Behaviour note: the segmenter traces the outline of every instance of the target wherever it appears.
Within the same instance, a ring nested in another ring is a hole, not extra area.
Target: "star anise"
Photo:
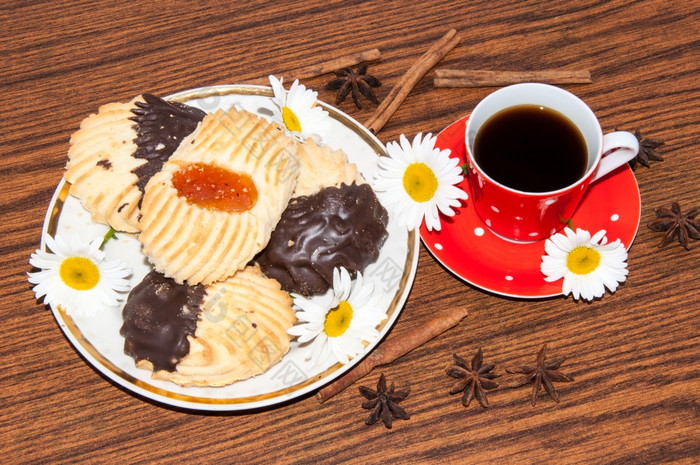
[[[371,87],[381,87],[381,83],[376,77],[366,74],[368,66],[365,62],[358,66],[356,71],[349,67],[339,71],[335,71],[336,77],[324,87],[328,90],[338,90],[335,103],[337,105],[343,102],[349,93],[352,92],[352,98],[358,109],[363,109],[360,101],[361,95],[378,105],[378,101]]]
[[[368,400],[361,405],[366,409],[373,409],[370,415],[366,422],[367,425],[371,425],[377,422],[381,418],[386,428],[392,429],[392,420],[397,419],[408,420],[410,417],[403,408],[397,404],[403,400],[409,395],[409,389],[395,391],[394,383],[387,389],[386,379],[382,373],[378,382],[376,391],[362,386],[358,387],[360,392]]]
[[[693,208],[688,212],[683,215],[680,205],[676,202],[672,202],[670,209],[663,207],[657,208],[655,212],[657,219],[648,224],[648,227],[654,231],[660,232],[667,231],[658,247],[663,247],[671,241],[677,236],[680,243],[689,251],[689,239],[700,239],[700,223],[695,220],[695,216],[700,212],[700,207]]]
[[[484,409],[489,406],[485,391],[498,387],[498,384],[491,380],[501,375],[490,371],[496,366],[492,364],[483,365],[483,355],[482,350],[480,347],[472,359],[470,365],[463,359],[455,354],[453,355],[454,365],[447,368],[446,373],[450,376],[460,380],[451,387],[450,394],[455,394],[463,391],[462,404],[467,408],[472,400],[475,396]]]
[[[565,359],[564,357],[550,362],[546,362],[546,344],[544,344],[538,353],[535,366],[525,366],[509,368],[505,369],[509,373],[521,373],[524,375],[516,382],[508,386],[513,388],[522,386],[526,384],[534,383],[531,396],[531,402],[534,407],[540,389],[543,385],[545,390],[557,403],[560,399],[552,383],[553,381],[560,382],[572,382],[573,378],[557,371]]]
[[[655,150],[660,146],[664,144],[664,142],[656,139],[643,139],[642,136],[641,131],[637,128],[634,133],[639,142],[639,151],[635,158],[631,159],[629,163],[632,169],[635,169],[638,162],[646,167],[650,167],[650,161],[663,161],[662,156]]]

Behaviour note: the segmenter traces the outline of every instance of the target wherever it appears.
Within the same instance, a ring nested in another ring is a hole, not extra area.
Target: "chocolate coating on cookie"
[[[178,284],[173,280],[152,270],[130,293],[122,313],[124,321],[119,333],[125,337],[124,352],[138,361],[147,360],[153,364],[154,371],[165,370],[172,372],[181,359],[189,353],[188,335],[194,335],[201,310],[201,306],[206,290],[205,286],[201,285],[190,286],[185,284]]]
[[[328,187],[311,196],[303,196],[292,199],[273,232],[267,247],[258,257],[258,262],[266,275],[279,281],[284,290],[308,296],[324,293],[332,285],[334,267],[344,267],[353,275],[364,270],[366,266],[376,261],[380,250],[388,235],[386,228],[388,221],[387,211],[379,202],[374,192],[368,184],[354,184],[338,187]]]
[[[148,160],[146,163],[136,168],[132,172],[138,176],[137,186],[143,193],[146,184],[153,175],[161,170],[163,165],[175,151],[185,137],[194,131],[206,114],[204,111],[181,103],[166,101],[154,95],[146,93],[142,95],[144,102],[136,102],[137,107],[131,111],[135,116],[129,118],[137,123],[133,126],[138,136],[134,139],[137,149],[132,156],[136,158]]]

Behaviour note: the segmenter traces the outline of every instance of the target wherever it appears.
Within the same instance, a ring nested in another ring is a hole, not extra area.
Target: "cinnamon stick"
[[[583,84],[592,82],[590,72],[586,70],[555,70],[525,71],[501,71],[479,70],[437,69],[435,72],[434,87],[483,87],[500,86],[526,82],[536,82],[554,84]]]
[[[288,71],[282,74],[287,79],[305,79],[315,77],[358,64],[363,62],[374,61],[379,59],[381,55],[380,51],[376,48],[355,53],[349,54],[316,64]],[[269,78],[267,76],[243,82],[246,84],[269,85]]]
[[[352,370],[319,391],[316,395],[317,400],[321,403],[340,392],[370,372],[374,367],[390,363],[412,350],[458,324],[467,314],[467,309],[460,308],[439,316],[399,335],[390,338],[380,345]]]
[[[379,132],[389,119],[396,111],[406,97],[424,75],[431,69],[450,51],[458,44],[461,38],[457,34],[455,29],[451,29],[418,59],[414,64],[401,78],[378,107],[372,117],[364,123],[366,127],[375,134]]]

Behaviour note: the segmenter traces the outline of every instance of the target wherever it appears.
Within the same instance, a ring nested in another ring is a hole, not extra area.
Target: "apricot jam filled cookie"
[[[232,108],[227,112],[221,110],[207,115],[197,129],[185,139],[159,172],[152,177],[146,186],[139,225],[143,253],[158,271],[180,283],[208,284],[225,279],[245,267],[252,258],[267,245],[271,233],[288,203],[298,177],[299,165],[294,140],[283,133],[278,126],[248,112]]]

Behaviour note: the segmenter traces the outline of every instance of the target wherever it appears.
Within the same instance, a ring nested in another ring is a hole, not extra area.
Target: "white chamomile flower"
[[[375,176],[374,187],[383,204],[388,208],[395,211],[399,223],[413,229],[419,227],[424,219],[428,230],[441,230],[440,213],[450,217],[454,215],[453,207],[460,207],[460,199],[467,199],[467,194],[455,185],[463,180],[462,170],[457,159],[449,157],[452,152],[448,149],[440,150],[435,147],[436,138],[429,133],[421,140],[422,134],[418,132],[411,145],[403,133],[400,137],[399,143],[391,142],[386,145],[389,157],[380,157],[378,163],[379,169]]]
[[[333,275],[333,287],[330,293],[323,296],[308,298],[293,294],[295,306],[300,310],[295,313],[300,323],[288,330],[289,334],[298,337],[299,343],[303,344],[313,340],[308,359],[313,359],[317,365],[329,359],[345,364],[364,350],[365,343],[375,340],[379,335],[377,325],[388,316],[378,306],[377,296],[373,292],[373,283],[363,281],[362,275],[358,272],[353,284],[346,268],[335,268]]]
[[[32,254],[29,263],[42,271],[28,273],[28,281],[35,285],[33,289],[37,299],[43,298],[44,303],[56,308],[61,307],[68,314],[92,314],[98,308],[118,306],[124,292],[130,289],[128,277],[132,270],[120,260],[104,261],[105,253],[99,249],[103,238],[98,238],[87,244],[81,241],[77,235],[72,237],[69,245],[60,237],[53,238],[46,235],[46,245],[51,252],[39,250]]]
[[[282,80],[270,75],[269,78],[274,94],[272,110],[273,114],[273,119],[284,127],[287,133],[302,141],[309,137],[316,142],[320,142],[324,133],[329,129],[330,121],[328,113],[316,103],[318,93],[309,89],[295,79],[287,93],[282,84]]]
[[[606,286],[612,293],[616,290],[619,283],[624,282],[628,273],[626,261],[627,257],[627,251],[619,239],[608,244],[605,235],[605,230],[598,231],[592,238],[589,232],[581,229],[574,231],[567,227],[564,232],[555,234],[545,241],[545,250],[548,255],[542,256],[541,271],[545,276],[545,281],[552,282],[563,278],[562,292],[566,295],[572,292],[574,299],[584,298],[590,300],[604,295]]]

